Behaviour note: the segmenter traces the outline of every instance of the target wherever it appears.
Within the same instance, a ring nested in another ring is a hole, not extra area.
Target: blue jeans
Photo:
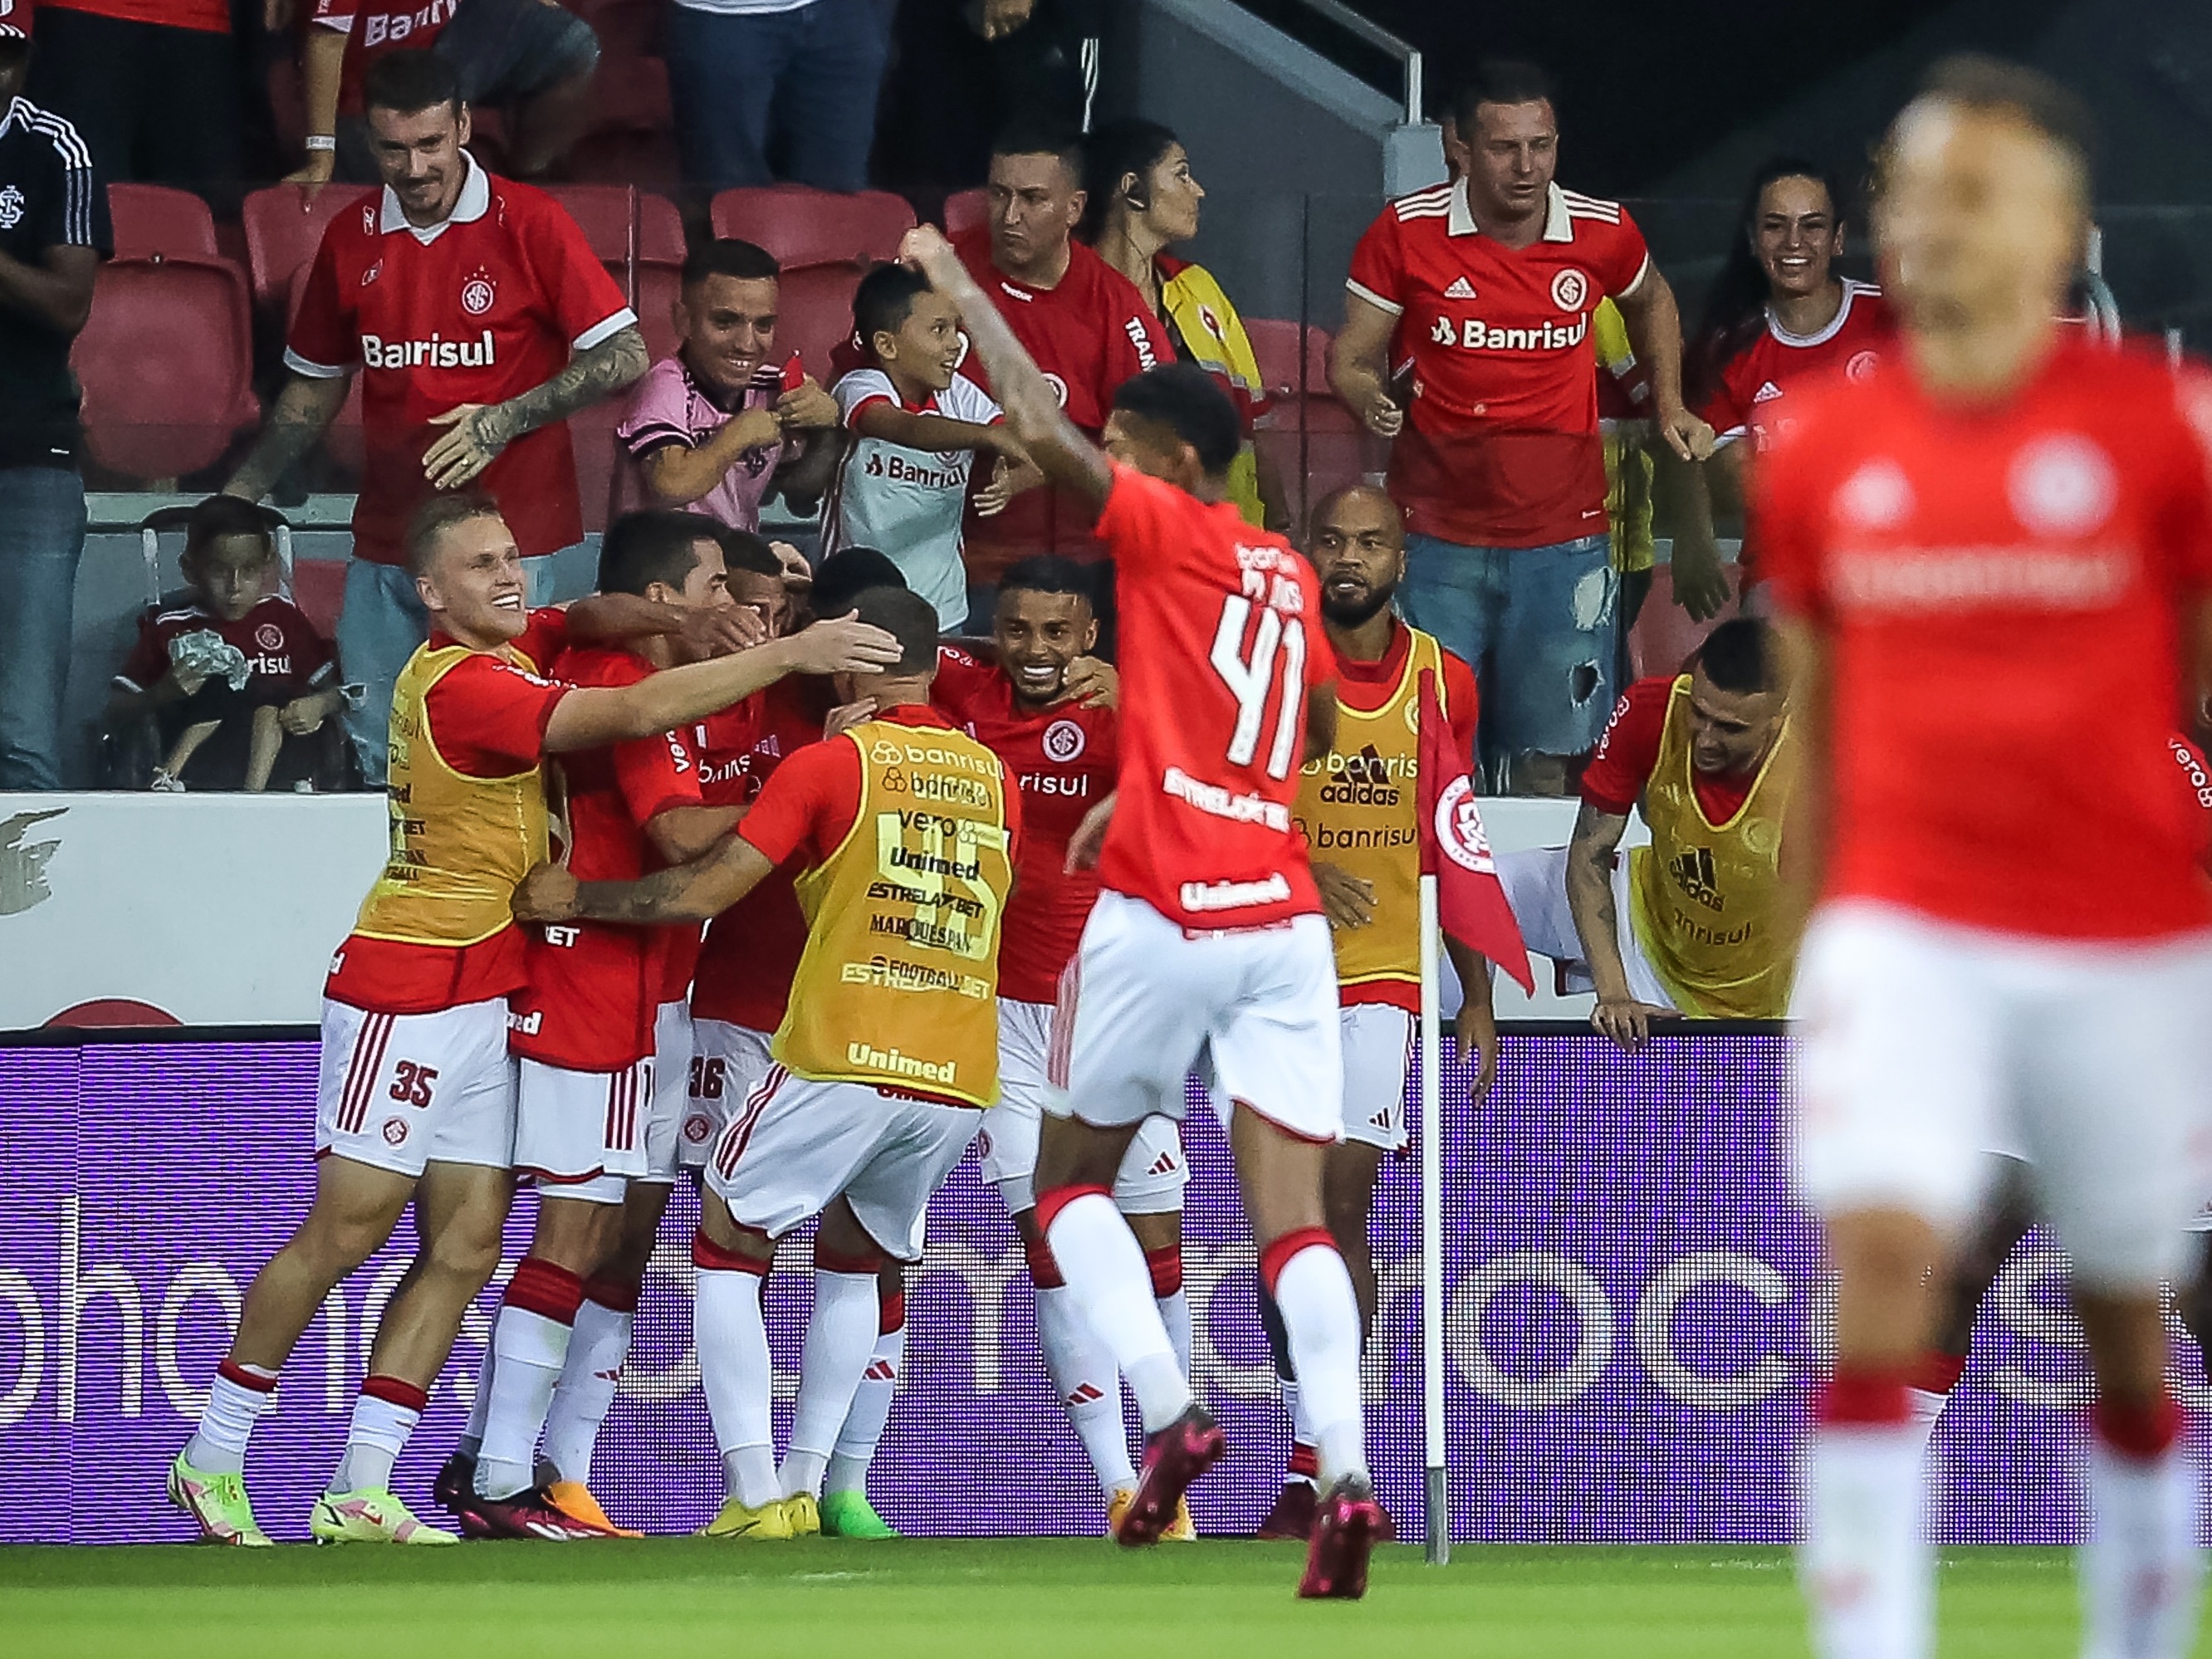
[[[883,0],[817,0],[792,10],[760,15],[720,15],[696,9],[678,2],[666,14],[666,57],[678,139],[687,182],[714,191],[775,183],[768,159],[771,128],[779,129],[787,141],[787,179],[822,189],[850,192],[866,188],[878,94],[889,52],[890,7]]]
[[[60,788],[60,724],[72,642],[74,586],[88,525],[82,481],[73,470],[33,466],[0,469],[0,791],[43,791]]]
[[[1407,571],[1400,592],[1400,607],[1408,621],[1434,635],[1477,670],[1480,687],[1486,764],[1520,754],[1577,756],[1595,747],[1615,701],[1618,576],[1611,568],[1609,537],[1601,534],[1558,544],[1523,549],[1463,546],[1421,534],[1407,538]]]
[[[380,789],[386,782],[390,715],[397,678],[411,655],[428,639],[428,618],[407,568],[355,558],[349,563],[336,641],[343,679],[366,688],[361,707],[347,708],[343,720],[366,784]],[[529,604],[535,606],[549,602],[556,554],[524,560]]]

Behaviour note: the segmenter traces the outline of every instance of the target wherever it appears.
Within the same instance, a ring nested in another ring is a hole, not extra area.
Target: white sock
[[[880,1332],[828,1465],[823,1490],[828,1492],[866,1492],[866,1475],[888,1421],[902,1371],[907,1328],[902,1320],[889,1332]]]
[[[1821,1425],[1813,1434],[1805,1464],[1805,1537],[1799,1556],[1800,1577],[1812,1607],[1814,1648],[1820,1659],[1924,1659],[1932,1647],[1935,1550],[1925,1534],[1926,1492],[1920,1431],[1911,1424]]]
[[[712,1270],[702,1267],[697,1272],[695,1297],[695,1339],[710,1417],[724,1465],[728,1496],[746,1507],[757,1508],[781,1498],[772,1451],[770,1411],[772,1364],[761,1305],[762,1274],[743,1270]]]
[[[1179,1364],[1151,1291],[1150,1274],[1140,1246],[1109,1195],[1102,1191],[1087,1191],[1063,1205],[1053,1217],[1046,1235],[1051,1253],[1091,1331],[1103,1342],[1130,1382],[1147,1433],[1157,1431],[1188,1409],[1194,1396]]]
[[[850,1413],[878,1334],[878,1300],[875,1273],[840,1273],[816,1269],[815,1299],[802,1357],[802,1376],[787,1458],[779,1474],[785,1496],[820,1495],[830,1455]]]
[[[244,1458],[254,1425],[274,1401],[276,1372],[226,1359],[213,1382],[208,1405],[184,1451],[185,1462],[191,1468],[206,1474],[234,1474],[242,1473]]]
[[[472,1460],[479,1456],[491,1401],[491,1392],[495,1370],[496,1354],[488,1342],[477,1377],[469,1414],[463,1432],[457,1441],[457,1451]]]
[[[1133,1488],[1137,1480],[1129,1454],[1118,1376],[1111,1356],[1084,1322],[1072,1291],[1062,1285],[1036,1288],[1036,1301],[1040,1344],[1048,1375],[1089,1456],[1104,1493]]]
[[[1279,1387],[1283,1404],[1291,1420],[1293,1449],[1301,1446],[1311,1448],[1316,1445],[1316,1433],[1307,1410],[1304,1394],[1296,1380],[1279,1376]],[[1288,1474],[1318,1488],[1318,1475],[1291,1471]]]
[[[548,1413],[543,1454],[561,1480],[588,1484],[597,1437],[615,1397],[634,1335],[635,1312],[609,1306],[587,1297],[580,1308],[564,1366]]]
[[[1358,1307],[1347,1268],[1334,1244],[1323,1237],[1297,1249],[1276,1269],[1272,1292],[1285,1321],[1302,1401],[1311,1417],[1321,1463],[1322,1490],[1346,1475],[1366,1475]]]
[[[328,1489],[336,1493],[388,1489],[394,1464],[422,1415],[421,1392],[388,1378],[368,1378],[354,1405],[343,1454]]]
[[[1156,1304],[1178,1364],[1187,1379],[1192,1376],[1194,1336],[1192,1312],[1186,1291],[1179,1288],[1169,1296],[1156,1298]]]
[[[1923,1441],[1931,1435],[1948,1398],[1948,1394],[1917,1387],[1908,1387],[1905,1392],[1912,1420],[1923,1431]]]
[[[2197,1473],[2179,1439],[2155,1458],[2130,1457],[2093,1438],[2089,1463],[2089,1486],[2094,1520],[2091,1540],[2081,1552],[2079,1567],[2083,1615],[2084,1659],[2183,1659],[2191,1651],[2197,1626],[2203,1558],[2197,1544]]]
[[[491,1346],[499,1361],[489,1375],[489,1401],[475,1483],[478,1496],[493,1498],[511,1497],[532,1486],[537,1444],[573,1337],[573,1324],[508,1303],[501,1308],[495,1320]]]

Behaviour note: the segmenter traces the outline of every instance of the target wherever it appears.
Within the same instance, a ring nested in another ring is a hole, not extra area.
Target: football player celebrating
[[[1940,63],[1891,129],[1875,227],[1880,270],[1901,315],[1903,349],[1863,379],[1833,378],[1797,393],[1754,483],[1753,517],[1786,650],[1826,869],[1797,968],[1795,1158],[1801,1191],[1823,1219],[1836,1278],[1836,1371],[1819,1392],[1806,1473],[1802,1570],[1819,1651],[1848,1659],[1921,1656],[1933,1639],[1934,1553],[1923,1525],[1927,1488],[1907,1389],[1934,1333],[1945,1267],[1986,1185],[1985,1148],[2014,1134],[2033,1165],[2043,1216],[2063,1239],[2098,1392],[2087,1463],[2095,1528],[2081,1562],[2085,1654],[2180,1659],[2197,1633],[2198,1485],[2168,1384],[2159,1286],[2186,1277],[2212,1134],[2203,1012],[2212,1002],[2212,903],[2193,814],[2169,783],[2165,744],[2212,641],[2212,384],[2200,371],[2068,337],[2057,320],[2088,234],[2087,117],[2074,97],[2032,70],[1968,57]]]
[[[1054,392],[939,233],[925,226],[908,234],[901,254],[957,304],[1018,439],[1045,472],[1101,510],[1097,530],[1116,562],[1123,716],[1120,781],[1112,806],[1096,809],[1070,852],[1097,845],[1101,885],[1064,994],[1066,1089],[1052,1099],[1036,1170],[1038,1225],[1083,1314],[1131,1382],[1148,1438],[1138,1492],[1115,1532],[1125,1546],[1153,1543],[1175,1517],[1184,1490],[1225,1451],[1224,1434],[1195,1396],[1161,1319],[1140,1248],[1110,1195],[1129,1144],[1146,1118],[1182,1113],[1185,1078],[1202,1063],[1224,1105],[1264,1286],[1279,1306],[1317,1438],[1325,1483],[1300,1594],[1352,1597],[1364,1594],[1369,1554],[1385,1522],[1365,1465],[1357,1299],[1322,1200],[1324,1159],[1342,1133],[1341,1069],[1334,969],[1321,902],[1291,820],[1298,765],[1328,748],[1335,710],[1332,687],[1309,678],[1322,644],[1309,635],[1320,600],[1311,567],[1284,540],[1247,525],[1223,495],[1242,438],[1234,408],[1200,370],[1173,364],[1135,376],[1115,392],[1101,451],[1067,422]]]

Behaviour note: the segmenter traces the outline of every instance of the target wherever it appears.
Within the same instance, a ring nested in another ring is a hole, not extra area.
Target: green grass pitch
[[[486,1659],[491,1656],[848,1655],[913,1659],[1003,1654],[1085,1658],[1289,1659],[1302,1652],[1497,1656],[1498,1659],[1799,1659],[1808,1650],[1786,1552],[1736,1547],[1459,1547],[1448,1568],[1429,1569],[1414,1546],[1379,1549],[1364,1602],[1302,1605],[1293,1596],[1300,1547],[1222,1540],[1125,1554],[1101,1540],[746,1543],[658,1540],[586,1544],[480,1543],[443,1551],[292,1547],[266,1553],[184,1547],[0,1549],[0,1651],[17,1659],[112,1654],[187,1659],[325,1654],[373,1659]],[[2057,1659],[2075,1650],[2071,1561],[2058,1550],[1984,1549],[1948,1553],[1942,1586],[1943,1659]]]

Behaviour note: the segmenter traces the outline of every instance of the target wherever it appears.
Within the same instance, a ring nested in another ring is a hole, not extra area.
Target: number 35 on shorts
[[[433,1089],[439,1074],[437,1068],[403,1059],[395,1064],[393,1081],[388,1091],[389,1097],[395,1102],[419,1108],[428,1108],[433,1104]]]

